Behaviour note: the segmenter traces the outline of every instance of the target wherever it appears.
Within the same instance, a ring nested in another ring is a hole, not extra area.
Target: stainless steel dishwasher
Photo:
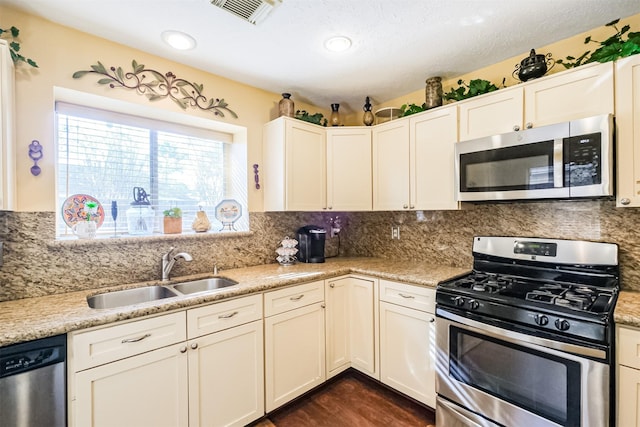
[[[0,348],[0,427],[66,427],[66,335],[55,336]]]

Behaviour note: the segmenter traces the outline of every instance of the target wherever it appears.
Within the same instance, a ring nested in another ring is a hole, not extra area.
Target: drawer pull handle
[[[137,338],[124,339],[123,338],[122,343],[132,343],[139,342],[151,336],[150,332],[146,334],[141,336]]]
[[[398,293],[398,295],[404,298],[409,299],[414,299],[415,297],[416,296],[410,295],[406,295],[402,293]]]
[[[226,319],[231,318],[238,314],[239,313],[238,311],[234,311],[234,312],[227,314],[223,315],[219,315],[218,318],[221,319]]]
[[[290,300],[293,301],[297,301],[301,300],[304,296],[304,294],[302,294],[296,297],[290,297]]]

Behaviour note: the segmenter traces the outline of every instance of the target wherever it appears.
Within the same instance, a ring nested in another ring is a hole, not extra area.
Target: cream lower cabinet
[[[373,279],[350,276],[325,281],[326,315],[326,347],[327,377],[331,377],[351,367],[379,380],[379,359],[377,342],[378,332],[378,313],[376,305],[377,297],[377,280]]]
[[[436,290],[383,280],[380,281],[380,380],[387,385],[435,409],[436,390],[435,392],[435,292]]]
[[[112,326],[71,335],[70,384],[71,409],[70,424],[77,427],[95,427],[134,426],[139,427],[174,426],[242,426],[264,415],[262,294],[246,297],[180,312]]]
[[[265,410],[269,412],[323,383],[326,379],[325,368],[325,328],[324,281],[319,281],[265,293],[265,318],[264,322],[265,344]]]
[[[616,120],[617,142],[617,198],[616,203],[618,207],[640,207],[640,56],[636,55],[616,61]]]
[[[617,425],[621,427],[640,427],[640,329],[619,326],[616,328],[617,360]]]

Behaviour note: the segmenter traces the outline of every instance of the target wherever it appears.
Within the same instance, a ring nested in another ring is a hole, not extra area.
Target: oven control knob
[[[465,303],[465,302],[464,298],[457,296],[459,297],[455,297],[454,300],[453,299],[455,305],[459,307],[463,306]]]
[[[549,318],[545,315],[536,314],[534,317],[535,323],[540,326],[546,326],[549,322]]]
[[[567,331],[570,327],[570,323],[566,320],[562,319],[558,319],[555,321],[555,325],[557,329],[563,331]]]
[[[478,301],[471,299],[468,303],[470,308],[474,310],[478,309],[479,308],[479,304]]]

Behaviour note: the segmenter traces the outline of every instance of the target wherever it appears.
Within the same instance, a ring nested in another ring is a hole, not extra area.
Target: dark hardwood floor
[[[379,383],[355,371],[349,370],[316,390],[273,412],[267,418],[254,423],[252,427],[361,427],[377,426],[384,427],[425,427],[435,424],[435,415],[433,411],[385,387]]]

